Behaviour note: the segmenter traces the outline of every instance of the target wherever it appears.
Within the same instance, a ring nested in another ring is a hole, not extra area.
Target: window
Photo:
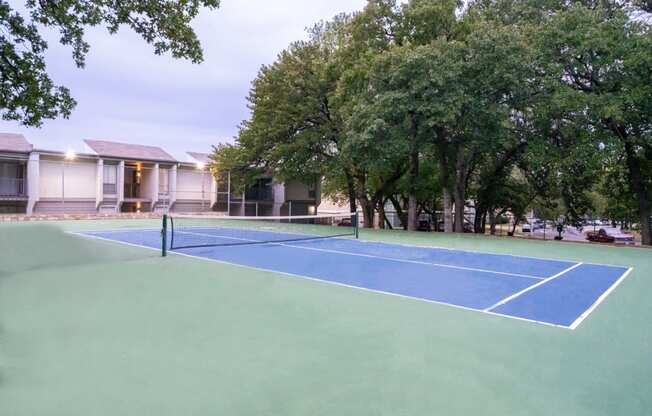
[[[159,194],[167,194],[169,191],[169,170],[165,168],[160,168],[159,171]]]
[[[246,191],[245,198],[246,200],[267,201],[273,201],[274,197],[273,190],[273,182],[271,178],[260,178]]]
[[[24,178],[24,165],[16,163],[0,163],[0,196],[21,196],[25,193]]]
[[[112,195],[116,194],[117,190],[117,165],[104,165],[103,170],[103,193]]]

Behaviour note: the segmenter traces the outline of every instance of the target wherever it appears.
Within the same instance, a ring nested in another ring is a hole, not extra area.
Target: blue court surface
[[[624,267],[505,255],[364,241],[350,238],[330,238],[315,240],[220,247],[207,247],[176,249],[174,253],[286,274],[366,290],[444,304],[493,315],[513,318],[566,328],[575,329],[632,270]],[[84,232],[79,235],[155,249],[161,249],[160,230],[125,229],[109,231]],[[206,237],[231,239],[232,230],[226,228],[207,227],[193,229],[193,233]],[[279,239],[268,231],[248,231],[248,239],[261,240]]]

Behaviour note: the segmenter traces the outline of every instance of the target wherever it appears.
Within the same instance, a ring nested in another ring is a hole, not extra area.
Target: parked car
[[[521,227],[522,232],[525,233],[530,233],[532,230],[532,226],[528,223],[523,223]]]
[[[432,229],[430,221],[426,220],[419,220],[418,223],[417,231],[421,231],[428,232],[432,231]]]
[[[601,229],[598,231],[591,231],[587,232],[587,240],[592,242],[605,243],[611,243],[615,242],[615,238],[607,233],[606,229]]]
[[[543,220],[537,219],[538,220],[534,220],[531,225],[532,227],[532,231],[534,231],[538,229],[543,229],[545,224]]]
[[[615,231],[611,233],[607,230],[603,228],[597,231],[591,231],[587,232],[587,240],[594,242],[605,243],[635,244],[635,240],[633,235]]]
[[[337,225],[341,227],[350,227],[352,226],[352,222],[350,218],[342,218],[340,222]]]
[[[472,225],[468,223],[464,223],[464,233],[474,233],[474,230]],[[438,222],[436,230],[440,232],[444,232],[445,228],[444,223],[445,222],[442,221]]]

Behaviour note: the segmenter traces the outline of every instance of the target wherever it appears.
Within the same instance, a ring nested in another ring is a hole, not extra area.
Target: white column
[[[272,216],[277,216],[281,215],[281,208],[285,201],[285,188],[284,184],[274,182],[273,189],[274,203]]]
[[[177,165],[173,165],[169,170],[169,180],[168,184],[169,190],[169,205],[168,209],[171,210],[175,203],[177,198]]]
[[[230,170],[227,175],[227,215],[230,216],[231,214],[231,209],[230,211],[231,203],[231,199],[230,201],[231,193],[231,179]]]
[[[318,180],[315,185],[315,214],[317,214],[318,207],[320,206],[321,202],[321,185],[322,185],[320,180]]]
[[[29,156],[27,167],[27,181],[28,203],[26,209],[26,214],[30,216],[33,212],[35,206],[39,199],[40,175],[39,170],[40,154],[36,152],[32,152]]]
[[[215,206],[217,202],[217,193],[218,191],[217,182],[214,175],[210,171],[206,173],[209,175],[210,185],[210,210],[212,210]]]
[[[119,213],[121,211],[121,207],[124,201],[124,183],[125,165],[125,161],[120,161],[117,167],[117,178],[116,182],[117,190],[117,204],[116,209]]]
[[[159,193],[159,164],[155,163],[149,178],[150,184],[149,184],[151,204],[151,210],[153,213],[154,208],[158,201]]]
[[[104,166],[103,159],[98,159],[97,163],[96,184],[96,209],[100,210],[99,209],[100,205],[103,200],[103,182],[104,182],[103,178]]]

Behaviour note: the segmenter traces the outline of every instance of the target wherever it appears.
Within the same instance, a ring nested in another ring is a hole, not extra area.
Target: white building
[[[84,140],[87,151],[78,154],[36,149],[21,135],[0,133],[0,213],[47,214],[65,213],[184,212],[218,211],[233,215],[296,215],[314,213],[319,202],[319,190],[296,181],[285,184],[276,183],[272,178],[261,178],[256,185],[240,195],[232,194],[228,175],[218,182],[208,170],[209,154],[188,152],[188,161],[179,161],[159,147],[99,140]]]

